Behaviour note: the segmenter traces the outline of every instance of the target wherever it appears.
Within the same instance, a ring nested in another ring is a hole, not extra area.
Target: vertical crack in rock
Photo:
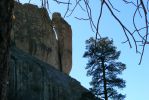
[[[8,100],[96,100],[93,98],[87,97],[86,93],[92,94],[88,90],[81,86],[79,82],[72,78],[68,75],[71,69],[72,59],[72,33],[71,26],[63,19],[59,13],[55,13],[54,12],[52,22],[45,8],[38,8],[37,6],[29,4],[24,4],[16,3],[15,6],[14,12],[16,19],[14,23],[12,32],[11,36],[12,42],[10,65],[10,69],[9,74],[10,78],[9,82],[9,87]],[[56,39],[55,34],[57,34],[58,39]]]
[[[59,56],[61,60],[61,65],[60,63],[63,72],[68,73],[70,72],[72,65],[72,33],[71,26],[62,18],[60,13],[56,12],[57,13],[53,13],[52,18],[52,22],[55,28],[56,34],[57,32],[58,39],[59,55]]]
[[[23,5],[19,3],[16,3],[15,6],[14,12],[16,19],[14,22],[12,33],[11,37],[14,45],[24,51],[32,55],[45,62],[54,66],[55,68],[60,70],[64,72],[65,73],[69,74],[71,70],[72,62],[72,34],[70,25],[62,18],[61,17],[59,13],[54,13],[53,16],[54,17],[51,22],[51,20],[46,9],[44,8],[39,8],[36,6],[29,4],[25,4]]]

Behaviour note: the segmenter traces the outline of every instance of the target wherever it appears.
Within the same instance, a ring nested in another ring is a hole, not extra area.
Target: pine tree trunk
[[[104,60],[102,62],[103,74],[104,86],[104,92],[105,98],[104,96],[105,100],[108,100],[107,89],[107,84],[105,71]]]
[[[8,80],[8,76],[9,60],[9,56],[10,40],[10,36],[12,25],[12,11],[14,4],[14,0],[0,0],[0,100],[7,100],[7,90]]]

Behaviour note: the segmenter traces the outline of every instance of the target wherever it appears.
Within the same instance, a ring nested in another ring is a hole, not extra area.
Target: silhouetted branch
[[[76,9],[77,7],[81,7],[79,8],[86,13],[88,18],[83,18],[81,15],[81,18],[77,17],[74,17],[79,20],[84,20],[89,21],[91,29],[96,35],[96,39],[99,37],[97,36],[102,37],[99,35],[101,35],[99,31],[100,27],[100,23],[101,19],[102,16],[105,11],[106,10],[102,10],[106,7],[111,14],[112,17],[118,22],[122,29],[125,35],[126,39],[126,41],[122,43],[128,43],[131,48],[133,43],[134,44],[136,51],[136,53],[140,53],[141,55],[140,59],[139,64],[141,64],[145,48],[147,44],[149,44],[148,38],[149,30],[148,31],[149,25],[148,15],[149,9],[149,0],[121,0],[125,3],[121,6],[124,6],[125,4],[128,5],[132,6],[135,10],[133,14],[132,12],[132,21],[134,30],[131,30],[128,26],[124,24],[120,18],[116,15],[114,11],[120,12],[120,9],[115,6],[114,5],[112,1],[113,0],[99,0],[99,6],[100,8],[98,12],[99,12],[99,15],[97,20],[92,18],[96,17],[94,15],[93,17],[92,10],[95,10],[95,8],[90,6],[90,4],[93,2],[90,0],[70,0],[66,1],[60,0],[52,0],[54,1],[58,4],[62,4],[67,5],[66,12],[65,11],[64,17],[67,17],[71,16]],[[140,21],[144,21],[144,25],[143,25],[140,27],[138,27],[137,20],[134,19],[139,18],[142,20]],[[48,4],[48,0],[41,0],[44,7],[47,7]],[[140,42],[142,46],[140,47]],[[140,48],[142,49],[140,51],[139,47]],[[140,15],[137,15],[138,14]]]
[[[74,11],[78,5],[80,6],[83,11],[85,11],[83,7],[81,6],[79,2],[82,0],[77,0],[79,1],[76,0],[76,4],[75,5],[68,16],[67,17],[71,16]]]
[[[110,0],[107,0],[111,6],[115,11],[120,12],[119,10],[114,7]]]
[[[132,33],[128,27],[123,24],[123,23],[113,11],[114,10],[118,12],[120,12],[119,10],[115,8],[110,0],[101,0],[101,4],[100,5],[101,7],[99,12],[99,16],[97,21],[97,25],[96,26],[92,23],[94,23],[92,17],[94,17],[90,14],[92,9],[94,9],[87,6],[89,5],[87,1],[88,0],[84,0],[86,6],[86,10],[88,11],[88,8],[90,12],[87,12],[88,13],[88,16],[90,20],[90,25],[93,26],[92,29],[93,31],[93,27],[96,31],[96,37],[97,39],[97,34],[99,30],[99,24],[103,11],[104,13],[103,9],[103,5],[107,5],[106,6],[110,12],[111,14],[114,18],[120,25],[121,26],[123,31],[125,35],[127,40],[124,42],[122,43],[126,43],[128,42],[130,47],[132,47],[132,44],[131,39],[132,39],[135,46],[136,52],[136,53],[140,53],[141,55],[140,59],[139,64],[141,64],[146,44],[148,44],[149,43],[148,40],[148,33],[149,35],[148,28],[149,26],[148,25],[149,23],[147,14],[149,11],[149,6],[148,8],[149,4],[148,5],[149,1],[149,0],[145,1],[141,0],[130,1],[124,0],[122,0],[126,3],[124,4],[131,4],[131,6],[134,6],[136,10],[135,10],[133,14],[133,18],[132,23],[133,21],[134,30]],[[137,27],[135,19],[136,17],[139,17],[140,16],[140,18],[144,18],[145,20],[145,26],[142,26],[142,28]],[[140,52],[138,49],[138,45],[139,47],[141,42],[142,44],[142,49]],[[146,30],[145,34],[142,32],[140,31],[142,30]],[[135,36],[138,34],[139,36],[139,38]],[[139,15],[139,16],[136,15],[137,12]],[[146,7],[145,5],[146,2]],[[134,2],[136,1],[136,3]]]
[[[81,18],[75,17],[76,19],[81,20],[90,20],[87,18]]]
[[[140,3],[143,9],[145,19],[145,23],[146,25],[145,26],[147,27],[146,30],[145,40],[143,44],[143,50],[142,48],[141,58],[139,64],[141,64],[142,59],[144,52],[145,47],[147,42],[148,42],[148,33],[149,35],[148,30],[148,24],[147,11],[145,7],[144,2],[141,0],[140,1]]]
[[[67,14],[70,8],[69,7],[71,3],[70,4],[70,0],[68,0],[67,9],[64,16],[64,19]]]
[[[70,0],[68,2],[64,2],[56,0],[52,0],[59,4],[68,4],[66,5],[71,4],[70,1]],[[45,0],[47,1],[49,0]]]

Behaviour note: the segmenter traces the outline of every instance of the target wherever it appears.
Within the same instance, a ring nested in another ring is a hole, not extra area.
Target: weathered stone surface
[[[13,42],[16,46],[18,48],[30,54],[47,63],[52,65],[53,66],[57,69],[61,70],[65,73],[69,74],[70,70],[71,70],[72,56],[72,51],[71,47],[72,42],[71,29],[70,25],[67,24],[66,21],[62,20],[66,23],[60,24],[64,26],[60,32],[57,32],[59,40],[57,40],[53,29],[53,25],[51,20],[48,15],[47,10],[44,8],[38,8],[37,6],[29,4],[25,4],[23,5],[19,3],[16,3],[15,5],[14,14],[16,19],[15,19],[12,32],[12,36],[11,37]],[[62,23],[62,21],[58,22],[61,23]]]
[[[72,63],[72,33],[71,26],[61,17],[60,13],[57,13],[57,12],[53,14],[52,17],[52,21],[54,25],[55,30],[57,34],[58,39],[59,51],[60,56],[61,60],[60,63],[62,67],[62,69],[61,70],[67,73],[69,73],[71,69]]]
[[[80,85],[80,83],[76,80],[67,75],[71,71],[72,57],[72,32],[70,25],[61,17],[59,13],[54,13],[52,21],[49,19],[47,11],[43,8],[39,8],[36,6],[29,4],[21,5],[23,4],[16,3],[14,12],[16,19],[13,26],[12,34],[11,39],[12,37],[12,42],[11,55],[9,77],[10,75],[9,87],[8,100],[95,100],[93,95],[86,89]],[[58,40],[56,39],[54,31],[58,35]]]
[[[50,65],[16,48],[12,48],[11,51],[11,62],[10,71],[9,96],[8,94],[9,99],[7,100],[94,100],[94,96],[92,96],[92,94],[88,92],[88,90],[81,86],[80,83],[66,74],[63,73],[58,70],[57,70]],[[88,97],[86,96],[89,95]]]

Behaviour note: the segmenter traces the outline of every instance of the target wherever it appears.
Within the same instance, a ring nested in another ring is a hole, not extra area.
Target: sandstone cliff
[[[72,63],[72,33],[71,26],[61,17],[60,13],[54,13],[52,16],[52,21],[54,28],[55,31],[57,35],[59,48],[59,52],[60,56],[59,54],[60,59],[62,59],[62,61],[60,61],[60,66],[61,64],[62,68],[61,70],[67,73],[69,73],[71,69]],[[66,60],[63,60],[64,59]]]
[[[30,4],[26,4],[22,5],[23,4],[16,3],[14,12],[16,19],[14,22],[11,38],[12,38],[11,56],[10,63],[10,70],[9,77],[10,75],[9,87],[8,100],[95,100],[93,95],[89,91],[83,87],[81,85],[78,81],[72,78],[68,75],[71,69],[72,59],[72,33],[71,26],[61,17],[59,13],[54,13],[52,20],[49,17],[47,11],[43,8],[39,8],[36,6]],[[55,38],[57,34],[58,39]]]
[[[14,22],[12,33],[12,40],[14,45],[16,45],[16,47],[32,55],[45,62],[54,66],[55,68],[60,70],[64,72],[65,73],[69,74],[72,64],[72,33],[70,25],[65,21],[64,20],[60,20],[58,19],[62,19],[61,16],[59,16],[52,21],[49,17],[48,14],[47,10],[44,8],[38,8],[37,6],[29,4],[24,4],[24,5],[17,3],[16,4],[14,10],[14,14],[16,18]],[[58,41],[56,38],[55,34],[57,34],[58,37]],[[59,20],[58,21],[58,23],[55,23],[55,20]],[[58,29],[61,31],[55,31],[54,28],[57,30]]]

